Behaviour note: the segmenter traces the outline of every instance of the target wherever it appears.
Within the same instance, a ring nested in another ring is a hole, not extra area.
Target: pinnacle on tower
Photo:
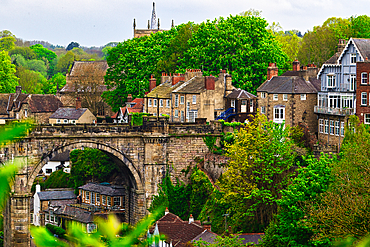
[[[151,24],[150,29],[156,29],[157,25],[157,20],[155,10],[155,4],[153,1],[153,7],[151,20]]]

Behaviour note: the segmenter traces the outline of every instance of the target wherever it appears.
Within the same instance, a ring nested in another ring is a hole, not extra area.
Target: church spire
[[[151,20],[151,24],[150,29],[156,29],[157,25],[157,20],[155,10],[155,4],[153,1],[153,7]]]

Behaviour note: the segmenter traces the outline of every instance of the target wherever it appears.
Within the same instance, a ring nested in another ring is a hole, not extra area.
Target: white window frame
[[[356,75],[351,74],[350,77],[350,91],[354,91],[356,87]]]
[[[179,99],[178,98],[178,94],[175,95],[175,99],[174,106],[177,107],[178,107]]]
[[[63,123],[68,123],[68,121],[69,120],[65,119],[64,118]]]
[[[157,107],[157,99],[153,99],[153,107]]]
[[[273,94],[273,101],[278,101],[278,94]]]
[[[301,101],[302,101],[306,100],[307,96],[306,94],[301,94],[300,97]]]
[[[265,106],[261,106],[261,114],[266,114],[266,107]]]
[[[330,128],[329,129],[330,135],[334,135],[334,120],[330,120]]]
[[[180,117],[178,115],[178,111],[179,112],[176,108],[174,112],[174,117],[176,118]]]
[[[335,135],[338,136],[339,136],[340,132],[340,125],[339,121],[335,121]]]
[[[341,136],[344,136],[344,122],[341,122],[341,127],[340,132]]]
[[[180,104],[183,105],[185,101],[185,97],[184,96],[180,96]]]
[[[324,120],[323,119],[319,119],[319,133],[324,133]]]
[[[351,65],[356,64],[357,58],[357,57],[356,53],[351,53],[350,56],[350,64],[353,64]]]
[[[334,88],[336,85],[336,79],[334,74],[328,74],[327,77],[327,88]]]
[[[61,123],[61,119],[57,119],[57,123]]]
[[[266,98],[266,92],[261,92],[261,98]]]
[[[283,94],[283,101],[287,101],[288,99],[288,94]]]
[[[192,104],[196,104],[197,100],[197,96],[195,95],[193,95],[192,98]]]
[[[152,107],[152,99],[148,99],[148,107]]]
[[[170,108],[170,100],[168,98],[166,101],[166,107],[169,108]]]
[[[159,102],[159,107],[163,107],[163,99],[160,99]]]
[[[368,114],[364,114],[364,124],[370,124],[370,113],[366,113]]]
[[[329,132],[329,120],[324,120],[324,134],[328,134]]]
[[[274,109],[274,113],[273,118],[275,123],[277,123],[281,124],[285,119],[285,107],[277,107],[275,108]]]
[[[366,72],[362,72],[364,73],[361,73],[361,84],[366,85],[368,82],[368,74]]]
[[[235,99],[232,99],[231,102],[231,107],[234,108],[235,108]]]
[[[181,113],[180,117],[180,121],[183,122],[185,121],[184,111],[179,112]]]
[[[366,106],[367,104],[367,93],[366,92],[362,92],[361,95],[361,106]]]

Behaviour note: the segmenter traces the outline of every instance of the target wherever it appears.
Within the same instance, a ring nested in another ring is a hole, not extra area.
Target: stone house
[[[313,111],[317,100],[317,95],[320,85],[320,81],[315,76],[318,70],[314,65],[307,66],[301,68],[298,61],[294,61],[293,66],[293,71],[289,71],[278,77],[278,69],[275,63],[270,63],[268,68],[267,79],[257,90],[258,102],[260,113],[265,114],[268,120],[270,120],[276,123],[283,123],[284,120],[286,125],[295,126],[302,122],[306,123],[310,131],[314,134],[317,130],[317,118]]]
[[[61,107],[56,110],[49,118],[49,123],[52,124],[89,124],[94,123],[98,120],[97,119],[91,112],[88,108],[81,108],[81,103],[78,99],[76,102],[76,108]]]
[[[69,165],[70,161],[69,155],[70,151],[66,151],[62,153],[59,153],[51,158],[42,168],[41,172],[45,175],[48,176],[52,173],[58,170],[63,169],[64,172],[69,173],[70,171]]]
[[[41,191],[41,188],[39,184],[37,184],[35,193],[33,199],[33,215],[31,215],[33,224],[36,226],[45,226],[47,223],[59,226],[60,222],[54,213],[55,211],[55,207],[61,207],[59,206],[75,203],[77,198],[72,190],[61,190],[45,191]]]
[[[366,124],[370,124],[370,61],[366,58],[365,57],[365,61],[357,62],[356,69],[356,100],[356,114],[359,118],[360,122]]]
[[[227,114],[221,114],[217,119],[223,119],[226,121],[231,122],[234,120],[238,122],[244,122],[247,120],[251,120],[252,116],[256,115],[257,109],[257,96],[254,95],[244,90],[240,89],[235,89],[225,97],[225,109],[228,109],[224,112]]]
[[[49,116],[53,114],[58,108],[63,106],[62,102],[55,96],[53,95],[29,94],[25,94],[20,91],[22,90],[21,86],[16,86],[16,93],[8,94],[2,94],[0,97],[0,116],[5,120],[29,119],[33,119],[36,123],[41,124],[48,123]]]
[[[75,104],[75,99],[80,98],[82,102],[82,107],[87,108],[96,116],[99,117],[111,116],[113,113],[110,106],[104,102],[101,96],[103,92],[107,91],[107,85],[105,85],[104,77],[108,68],[108,65],[106,61],[75,61],[72,65],[70,72],[66,76],[66,85],[62,89],[58,90],[57,95],[63,103],[64,107],[73,107]]]
[[[347,42],[341,39],[338,45],[338,52],[331,58],[322,65],[317,77],[321,82],[321,89],[318,95],[318,101],[315,107],[315,112],[318,117],[318,139],[323,144],[335,146],[339,149],[344,136],[344,127],[348,117],[356,113],[356,106],[358,103],[361,105],[361,96],[364,104],[367,99],[368,95],[359,91],[360,97],[356,104],[356,90],[357,82],[356,77],[368,75],[365,73],[356,75],[357,66],[358,62],[364,62],[370,55],[370,39],[362,39],[352,38]],[[362,79],[358,83],[362,84]],[[361,90],[365,89],[361,86]]]
[[[132,96],[130,93],[127,98],[126,106],[125,107],[121,107],[118,112],[113,115],[112,118],[114,123],[128,123],[129,117],[129,115],[136,112],[137,113],[143,112],[143,110],[144,98],[137,98],[133,100],[132,101]]]
[[[144,112],[152,114],[154,116],[159,116],[168,115],[171,122],[195,122],[195,118],[203,118],[207,121],[213,120],[225,110],[225,95],[229,94],[234,88],[231,84],[231,76],[227,74],[225,70],[221,70],[218,77],[210,76],[204,76],[200,69],[188,69],[185,74],[176,74],[172,75],[162,74],[160,85],[156,86],[156,82],[155,78],[150,78],[150,92],[144,98]]]

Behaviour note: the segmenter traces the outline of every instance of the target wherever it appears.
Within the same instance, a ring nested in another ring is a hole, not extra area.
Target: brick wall
[[[365,117],[366,116],[368,117],[370,122],[370,85],[369,81],[370,73],[370,61],[367,60],[363,62],[357,62],[356,71],[356,87],[357,85],[356,94],[356,114],[359,118],[361,123],[364,123]],[[366,73],[367,77],[367,84],[361,84],[362,80],[361,75],[362,73]],[[361,97],[362,93],[366,93],[367,101],[366,99],[366,103],[364,106],[362,103]]]

